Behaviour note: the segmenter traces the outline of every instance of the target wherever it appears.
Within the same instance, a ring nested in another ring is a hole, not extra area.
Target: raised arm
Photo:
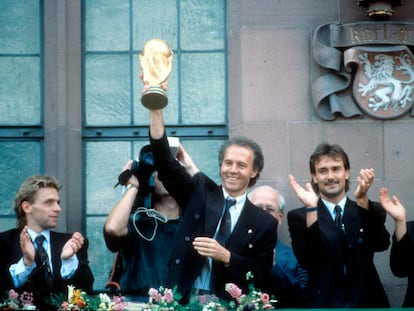
[[[380,193],[380,201],[383,207],[390,216],[394,219],[395,223],[395,234],[397,241],[400,241],[407,231],[406,218],[406,210],[397,197],[393,196],[391,200],[387,188],[381,188]]]
[[[374,180],[375,176],[375,172],[373,168],[368,168],[370,169],[361,169],[360,172],[359,176],[357,178],[358,185],[356,190],[354,194],[356,201],[358,205],[359,206],[365,209],[368,209],[369,205],[368,191],[372,184]]]
[[[128,232],[128,222],[131,211],[135,200],[138,193],[139,182],[136,176],[132,174],[127,183],[127,185],[130,185],[122,197],[109,214],[104,226],[105,238],[110,237],[117,238],[126,236]],[[125,164],[123,171],[131,169],[132,159]],[[112,250],[109,244],[108,247]]]
[[[316,222],[318,217],[317,210],[317,206],[319,197],[314,191],[310,183],[306,184],[305,188],[298,184],[294,176],[293,175],[289,175],[290,184],[295,193],[300,201],[305,205],[307,209],[306,218],[307,227],[309,227]]]
[[[181,165],[185,167],[186,171],[192,176],[193,176],[200,171],[193,161],[189,154],[186,151],[182,145],[180,143],[177,154],[177,159],[180,163]]]

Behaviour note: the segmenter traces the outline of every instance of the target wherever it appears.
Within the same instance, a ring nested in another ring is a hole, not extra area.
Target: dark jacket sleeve
[[[317,221],[307,229],[306,224],[306,215],[305,208],[300,208],[290,211],[288,214],[288,225],[291,238],[293,251],[298,261],[303,268],[307,269],[311,267],[317,267],[322,264],[328,259],[327,254],[326,246],[319,229],[319,222]]]
[[[252,205],[247,206],[250,211],[247,218],[240,216],[237,231],[234,235],[230,236],[227,247],[231,253],[230,265],[227,268],[222,262],[213,262],[213,270],[218,280],[216,285],[222,288],[216,288],[216,293],[225,288],[224,284],[230,280],[242,288],[247,289],[249,283],[246,279],[246,275],[249,271],[253,276],[254,284],[259,288],[263,288],[268,277],[273,263],[274,249],[277,239],[277,220],[273,217],[269,217],[268,213]],[[247,241],[250,231],[252,235],[251,239]],[[242,232],[247,232],[247,237]]]
[[[92,292],[93,287],[94,277],[89,265],[88,256],[88,248],[89,244],[88,239],[85,239],[84,243],[82,247],[77,254],[79,262],[78,268],[72,278],[64,281],[68,285],[73,285],[77,288],[83,289],[87,292]]]
[[[362,221],[364,227],[364,231],[365,239],[370,243],[366,243],[366,247],[370,247],[372,252],[380,252],[388,249],[390,245],[390,235],[386,228],[385,224],[386,218],[386,212],[378,202],[370,201],[369,204],[369,209],[367,210],[360,207],[360,213]]]
[[[256,244],[256,251],[254,257],[249,257],[242,253],[232,252],[230,266],[227,268],[223,265],[225,273],[228,275],[228,279],[236,279],[241,284],[246,283],[246,273],[251,271],[258,285],[264,284],[266,278],[270,272],[272,266],[274,253],[274,247],[277,237],[277,229],[270,229],[271,227],[267,226],[268,230],[265,231],[265,236],[262,237],[259,244]],[[272,228],[278,228],[276,226]]]
[[[413,267],[414,259],[414,222],[407,222],[407,232],[399,242],[396,239],[394,234],[393,238],[393,242],[390,255],[390,267],[394,275],[398,277],[406,277],[410,275],[414,275],[414,265]]]
[[[8,289],[14,288],[13,282],[9,272],[9,268],[11,263],[14,259],[12,254],[14,253],[11,248],[11,244],[14,240],[9,233],[11,231],[0,233],[0,250],[1,248],[0,255],[0,301]]]
[[[174,198],[182,209],[184,209],[194,186],[195,181],[188,173],[184,167],[175,159],[170,150],[170,149],[165,131],[163,137],[157,140],[150,138],[151,145],[153,152],[155,164],[158,172],[158,177],[163,183],[165,187]],[[186,192],[182,190],[186,188]]]

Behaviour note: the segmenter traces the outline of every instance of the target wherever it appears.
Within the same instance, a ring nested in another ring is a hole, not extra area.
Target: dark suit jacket
[[[294,252],[300,264],[307,270],[309,275],[308,286],[311,298],[309,307],[319,308],[340,307],[389,307],[389,303],[373,262],[374,253],[386,250],[390,243],[390,236],[384,225],[386,214],[380,204],[371,202],[368,210],[361,208],[353,201],[347,199],[343,219],[345,235],[337,230],[331,215],[323,202],[319,199],[318,220],[310,227],[306,229],[306,212],[305,207],[293,210],[288,213],[288,223]]]
[[[73,285],[78,288],[91,292],[94,279],[90,268],[88,264],[87,250],[88,246],[88,242],[85,238],[85,243],[81,249],[77,254],[79,262],[78,268],[73,277],[68,280],[63,280],[60,275],[61,261],[60,257],[61,251],[65,243],[71,238],[72,234],[65,233],[61,233],[50,231],[51,250],[53,273],[53,287],[51,291],[46,290],[45,281],[41,272],[44,267],[38,266],[31,274],[27,282],[22,287],[17,289],[20,292],[24,291],[31,292],[36,296],[41,297],[46,295],[51,292],[58,293],[67,293],[67,285]],[[18,262],[22,256],[20,245],[20,230],[16,229],[12,229],[7,231],[0,233],[0,247],[1,251],[0,256],[0,291],[2,294],[9,289],[15,288],[9,272],[9,267],[13,264]],[[41,305],[42,301],[36,301],[36,305]]]
[[[266,282],[266,290],[269,294],[274,295],[278,302],[277,305],[278,308],[298,308],[306,306],[306,300],[308,299],[306,290],[305,290],[308,278],[307,271],[301,267],[296,258],[291,247],[282,243],[281,241],[278,241],[275,248],[276,252],[276,262],[273,266],[270,274]]]
[[[393,236],[393,244],[391,249],[390,258],[390,266],[392,271],[395,276],[402,277],[408,277],[408,285],[404,302],[402,307],[414,307],[414,221],[409,221],[411,222],[407,222],[407,232],[400,241],[396,242],[395,236]]]
[[[204,236],[213,237],[220,218],[224,203],[222,188],[202,173],[195,174],[192,178],[171,154],[165,134],[161,140],[150,140],[158,172],[158,176],[166,188],[179,204],[183,212],[183,216],[173,252],[167,282],[168,287],[178,286],[178,291],[186,298],[206,259],[196,253],[192,244],[195,237]],[[224,290],[225,283],[232,282],[247,290],[246,273],[250,270],[253,274],[258,287],[271,268],[273,259],[273,251],[277,236],[277,221],[266,212],[246,200],[246,202],[239,219],[225,246],[231,253],[230,267],[225,267],[223,263],[213,261],[213,268],[212,273],[213,285],[216,295],[222,298],[229,298]]]

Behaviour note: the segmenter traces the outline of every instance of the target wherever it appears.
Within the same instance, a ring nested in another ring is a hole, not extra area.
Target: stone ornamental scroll
[[[333,120],[340,116],[347,118],[361,117],[365,115],[379,119],[391,119],[400,117],[407,113],[414,117],[413,105],[414,95],[414,57],[411,49],[414,48],[414,23],[370,22],[360,22],[362,23],[320,25],[315,31],[312,44],[314,59],[323,69],[322,75],[315,80],[312,86],[312,97],[315,109],[323,120]]]

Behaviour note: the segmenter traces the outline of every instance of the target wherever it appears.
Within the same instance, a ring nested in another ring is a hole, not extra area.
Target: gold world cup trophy
[[[150,87],[143,92],[141,99],[142,105],[151,110],[163,109],[168,103],[168,98],[166,92],[161,88],[161,84],[166,84],[172,67],[173,52],[165,40],[159,39],[153,39],[146,42],[140,56],[140,61],[142,73],[142,79],[144,83],[149,85]]]

